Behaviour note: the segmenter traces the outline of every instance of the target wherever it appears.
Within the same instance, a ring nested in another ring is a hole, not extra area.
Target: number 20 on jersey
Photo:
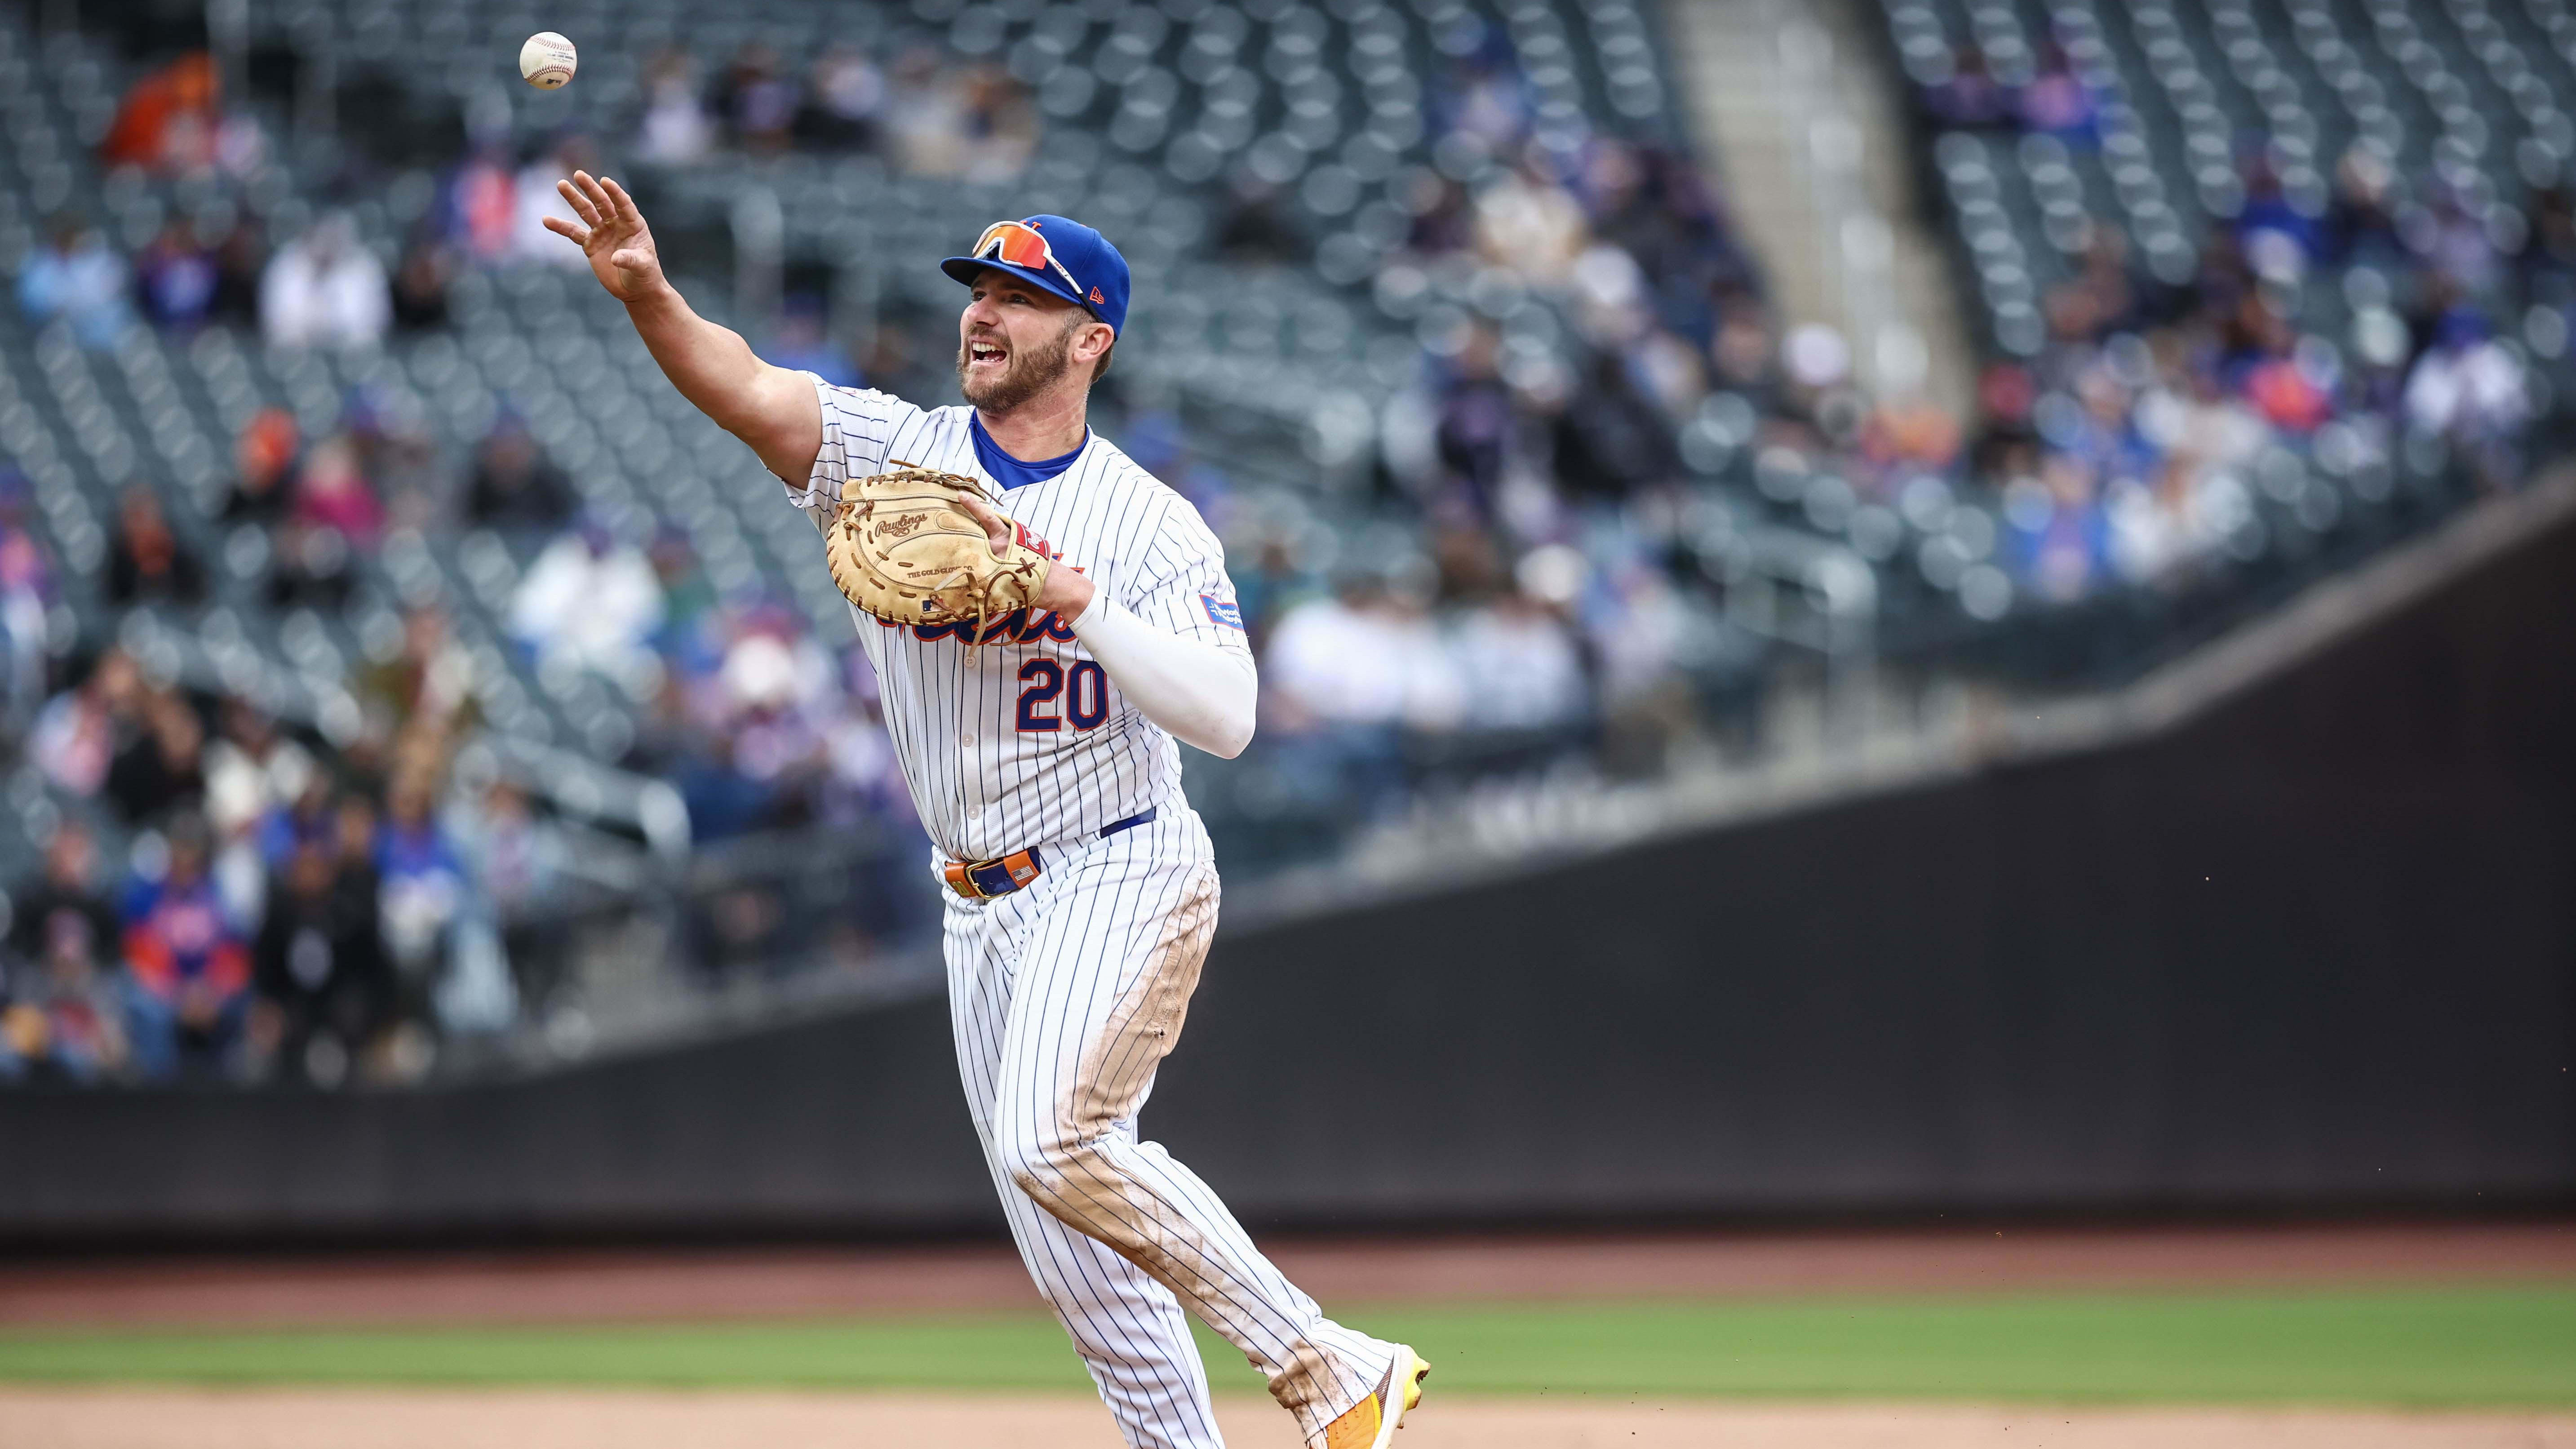
[[[1053,658],[1031,658],[1021,665],[1017,676],[1025,686],[1017,702],[1017,728],[1023,733],[1050,733],[1060,731],[1067,723],[1080,732],[1098,728],[1109,717],[1108,688],[1104,669],[1095,661],[1079,660],[1068,667]]]

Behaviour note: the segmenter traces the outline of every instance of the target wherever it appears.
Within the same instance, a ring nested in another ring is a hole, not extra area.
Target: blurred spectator
[[[1555,154],[1535,142],[1526,148],[1520,165],[1480,191],[1474,203],[1476,245],[1488,260],[1516,272],[1535,285],[1552,288],[1565,282],[1588,237],[1584,210],[1558,180]]]
[[[486,263],[498,260],[512,247],[516,233],[517,181],[508,165],[509,155],[505,142],[497,139],[482,143],[459,165],[446,189],[446,235],[469,259]]]
[[[385,815],[376,829],[374,852],[385,942],[397,971],[415,993],[426,995],[446,962],[453,932],[468,908],[468,881],[458,850],[434,817],[431,784],[414,771],[399,774],[388,789]]]
[[[2334,415],[2339,366],[2330,348],[2319,339],[2297,339],[2285,323],[2266,339],[2266,354],[2247,371],[2242,391],[2256,412],[2273,428],[2302,437],[2313,433]]]
[[[417,395],[405,389],[363,385],[351,390],[342,419],[357,457],[357,474],[368,482],[370,491],[382,502],[381,527],[434,528],[444,524],[451,512],[457,485],[432,433],[430,422]]]
[[[1245,170],[1229,176],[1226,206],[1213,235],[1215,248],[1229,261],[1247,265],[1293,265],[1311,255],[1311,240],[1305,236],[1280,188]]]
[[[734,145],[757,152],[775,152],[787,148],[800,103],[800,88],[773,48],[756,40],[743,43],[717,83],[716,108]]]
[[[695,552],[684,529],[668,523],[657,531],[648,553],[665,602],[661,639],[666,653],[680,654],[694,644],[699,627],[718,605],[715,589]]]
[[[1472,152],[1486,156],[1500,155],[1526,136],[1536,107],[1531,88],[1512,61],[1509,42],[1499,30],[1486,26],[1481,43],[1465,58],[1443,88],[1437,107],[1442,129],[1474,143]]]
[[[87,1085],[122,1074],[128,1057],[123,996],[112,948],[117,936],[86,915],[57,912],[48,916],[37,948],[17,974],[21,989],[13,1002],[0,993],[0,1078],[19,1077]]]
[[[938,52],[917,44],[901,54],[890,72],[888,98],[884,110],[896,156],[906,170],[916,175],[955,176],[968,172],[970,161],[970,130],[967,89],[960,79],[942,69]]]
[[[876,149],[879,141],[880,113],[886,98],[886,79],[865,52],[845,43],[828,47],[814,63],[803,104],[795,120],[795,132],[804,142],[827,151],[862,151]]]
[[[1489,328],[1479,328],[1470,334],[1442,391],[1435,429],[1438,458],[1449,478],[1461,485],[1480,518],[1496,518],[1506,468],[1514,459],[1521,424],[1515,400],[1499,375],[1499,337]]]
[[[2105,572],[2111,559],[2108,520],[2096,501],[2094,473],[2081,459],[2062,454],[2048,458],[2038,479],[2017,481],[2006,492],[2005,514],[2019,552],[2018,569],[2043,597],[2061,601],[2083,598]]]
[[[1456,626],[1450,645],[1451,666],[1459,680],[1474,682],[1463,691],[1462,724],[1476,729],[1544,730],[1578,723],[1589,709],[1589,685],[1576,644],[1555,612],[1519,589],[1506,589],[1484,604],[1470,610]]]
[[[266,596],[270,606],[279,609],[308,608],[335,612],[347,603],[354,587],[350,543],[338,530],[291,518],[276,530]]]
[[[389,736],[405,728],[428,728],[451,734],[476,715],[474,692],[475,667],[470,653],[453,639],[445,613],[427,604],[408,610],[403,619],[403,644],[394,658],[362,672],[357,686],[368,709],[387,718],[389,726],[381,732]]]
[[[2404,218],[2400,235],[2432,277],[2447,283],[2460,294],[2480,302],[2491,298],[2501,279],[2500,258],[2484,209],[2452,185],[2436,183],[2425,206]]]
[[[309,527],[334,531],[344,539],[362,545],[371,542],[383,522],[383,511],[372,486],[363,472],[357,442],[348,435],[326,439],[309,451],[299,476],[294,518]]]
[[[146,695],[143,705],[143,730],[127,742],[112,760],[105,782],[104,794],[129,824],[143,824],[175,811],[195,811],[202,807],[206,787],[203,766],[204,725],[195,707],[177,690],[166,690]]]
[[[257,842],[264,861],[272,872],[281,872],[298,847],[309,842],[338,842],[337,797],[333,780],[326,770],[316,769],[297,795],[272,811],[257,827]],[[362,852],[371,858],[371,838]]]
[[[1394,803],[1403,785],[1402,732],[1407,728],[1446,728],[1459,716],[1461,698],[1439,639],[1412,601],[1396,594],[1379,574],[1355,568],[1344,571],[1333,595],[1297,605],[1279,622],[1263,665],[1265,710],[1278,731],[1282,766],[1298,789],[1320,800],[1349,799],[1364,813],[1374,813]]]
[[[2099,99],[2084,78],[2074,69],[2063,47],[2053,42],[2041,46],[2036,73],[2021,88],[2016,100],[2020,122],[2028,131],[2055,136],[2078,148],[2089,149],[2099,144]]]
[[[854,701],[827,724],[824,742],[829,772],[820,816],[825,823],[845,827],[862,821],[913,822],[912,802],[888,733],[873,709]]]
[[[287,517],[294,499],[286,481],[300,454],[300,434],[292,414],[280,407],[261,407],[245,424],[235,444],[235,479],[220,516],[223,523],[271,526]]]
[[[551,529],[561,526],[572,514],[576,502],[566,475],[547,457],[521,420],[505,415],[477,446],[465,507],[465,516],[471,524],[511,531]]]
[[[592,147],[579,133],[566,133],[538,153],[517,173],[512,211],[512,238],[507,252],[513,259],[549,264],[570,269],[587,270],[585,254],[545,228],[542,221],[549,216],[569,221],[577,218],[556,188],[578,168],[597,174],[600,165]]]
[[[124,651],[112,648],[101,654],[92,669],[77,685],[60,693],[41,710],[28,744],[36,763],[57,786],[84,798],[96,795],[105,783],[112,760],[140,725],[143,685],[140,672]]]
[[[207,231],[223,233],[212,251],[216,271],[208,318],[210,322],[247,328],[260,324],[260,292],[268,261],[266,237],[255,219],[245,216],[234,221],[228,228],[209,226]]]
[[[2295,283],[2322,253],[2324,241],[2323,219],[2287,195],[2279,174],[2259,156],[2245,167],[2245,197],[2235,221],[2239,245],[2256,274],[2282,285]]]
[[[1559,484],[1573,495],[1618,499],[1641,486],[1673,477],[1679,471],[1671,426],[1648,399],[1638,393],[1616,353],[1602,353],[1579,384],[1575,395],[1556,418],[1554,447]]]
[[[552,902],[569,858],[569,847],[557,825],[533,811],[525,792],[508,779],[495,779],[484,792],[477,809],[467,812],[468,827],[457,844],[471,866],[470,876],[506,921],[533,918]]]
[[[964,178],[971,182],[994,184],[1015,180],[1021,175],[1035,149],[1038,137],[1037,114],[1025,91],[1003,68],[986,65],[972,68],[965,77],[962,116],[965,151]]]
[[[383,265],[359,242],[353,223],[344,212],[323,215],[301,238],[280,248],[263,273],[260,295],[261,330],[271,346],[365,348],[379,343],[391,319],[390,291]]]
[[[75,819],[59,822],[46,840],[40,874],[11,891],[7,944],[12,955],[22,962],[42,962],[58,936],[69,930],[86,937],[90,951],[103,957],[113,950],[120,933],[117,915],[100,886],[97,844],[88,828]]]
[[[188,332],[203,324],[213,310],[219,272],[214,251],[200,239],[193,225],[181,219],[169,223],[138,260],[137,275],[146,315],[153,324],[166,330]]]
[[[1418,253],[1434,256],[1467,250],[1474,242],[1473,213],[1462,185],[1426,168],[1415,168],[1406,177],[1404,199],[1411,218],[1408,224],[1407,246]]]
[[[340,865],[328,842],[301,843],[290,857],[252,951],[254,978],[261,1001],[254,1032],[288,1078],[326,1089],[339,1086],[394,1017],[397,993],[374,903],[342,889]]]
[[[835,386],[863,387],[860,371],[844,349],[827,335],[822,301],[808,294],[796,294],[787,298],[771,344],[762,352],[775,366],[814,373]]]
[[[221,700],[219,737],[200,755],[206,782],[206,811],[214,839],[212,872],[220,895],[234,919],[250,929],[263,919],[270,872],[260,836],[267,822],[308,790],[320,770],[312,755],[280,730],[264,711],[239,698]]]
[[[636,142],[636,150],[643,160],[668,165],[684,165],[702,159],[711,148],[714,130],[700,99],[694,60],[687,52],[673,47],[659,52],[646,67],[644,81],[645,107]]]
[[[2525,289],[2535,296],[2546,296],[2545,282],[2565,283],[2576,278],[2576,186],[2562,178],[2534,190],[2529,202],[2530,239],[2520,258],[2529,275]]]
[[[234,1070],[249,1002],[250,969],[247,951],[208,874],[208,844],[202,820],[182,816],[167,831],[167,867],[157,876],[141,874],[130,887],[124,906],[124,951],[132,983],[127,995],[127,1032],[137,1070],[147,1080],[165,1080],[181,1073],[220,1075]]]
[[[641,550],[615,537],[602,523],[588,520],[555,540],[540,554],[522,579],[510,612],[511,634],[541,655],[622,677],[640,663],[651,661],[647,644],[663,620],[664,601],[651,563]]]
[[[265,712],[244,700],[228,699],[221,706],[221,736],[205,750],[206,815],[219,840],[254,827],[302,796],[317,774],[317,764],[309,751],[281,731]]]
[[[429,332],[445,328],[449,318],[447,294],[454,264],[447,248],[425,234],[415,236],[404,251],[392,281],[392,320],[395,327],[404,332]]]
[[[28,256],[19,277],[19,304],[30,322],[39,325],[66,318],[82,345],[98,351],[110,348],[132,317],[127,301],[128,273],[125,262],[111,250],[105,238],[76,216],[65,216],[56,222],[51,241]]]
[[[26,521],[30,490],[24,473],[0,464],[0,656],[0,721],[13,731],[23,729],[44,700],[54,648],[52,622],[58,596],[52,558]]]
[[[2517,482],[2515,435],[2529,415],[2529,395],[2522,363],[2512,351],[2494,339],[2485,318],[2471,308],[2457,308],[2440,318],[2432,344],[2417,359],[2404,387],[2405,420],[2415,430],[2448,438],[2474,468],[2481,483],[2492,489]]]
[[[1923,106],[1942,127],[1967,130],[1985,130],[2005,127],[2012,118],[2011,97],[1990,71],[1983,50],[1972,44],[1961,44],[1955,52],[1948,76],[1924,87]]]
[[[1256,651],[1266,657],[1268,642],[1277,620],[1314,591],[1310,575],[1299,564],[1294,544],[1289,538],[1273,533],[1264,535],[1255,551],[1251,567],[1233,574],[1241,615]]]
[[[1950,414],[1917,392],[1882,401],[1864,423],[1860,441],[1861,454],[1882,477],[1914,471],[1944,474],[1959,460],[1963,439],[1959,424]]]
[[[178,174],[207,169],[216,162],[220,127],[219,74],[210,54],[192,51],[139,78],[127,93],[100,147],[101,159],[111,166],[133,166],[157,173]]]
[[[2332,258],[2340,264],[2388,267],[2406,262],[2405,242],[2400,238],[2393,199],[2396,172],[2384,155],[2367,143],[2357,143],[2346,150],[2336,167],[2333,193],[2324,225]]]
[[[1604,764],[1617,773],[1648,774],[1662,770],[1669,745],[1689,729],[1693,713],[1686,684],[1676,668],[1689,620],[1669,576],[1640,556],[1617,561],[1584,591],[1582,621],[1591,658],[1596,662],[1597,691],[1604,735],[1601,750]]]
[[[206,588],[202,565],[172,530],[156,493],[148,484],[130,484],[120,496],[119,519],[111,544],[105,592],[108,602],[121,607],[153,602],[187,607],[202,600]]]

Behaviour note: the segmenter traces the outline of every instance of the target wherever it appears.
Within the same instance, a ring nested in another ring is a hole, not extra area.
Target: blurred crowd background
[[[2512,489],[2563,448],[2576,254],[2571,16],[2554,0],[1974,0],[1864,4],[1968,321],[1963,412],[1925,382],[1865,388],[1853,338],[1783,312],[1675,69],[1671,14],[1630,0],[1058,0],[580,4],[539,17],[514,3],[0,4],[0,727],[6,903],[0,1078],[39,1081],[404,1082],[592,1051],[603,1034],[685,1031],[810,993],[886,990],[920,978],[936,897],[866,667],[808,529],[746,452],[688,412],[544,217],[574,165],[628,181],[691,299],[778,362],[933,405],[953,399],[954,290],[931,265],[994,218],[1057,210],[1098,223],[1136,265],[1134,335],[1093,423],[1201,508],[1224,539],[1264,677],[1262,734],[1244,760],[1188,764],[1233,883],[1356,859],[1373,834],[1488,801],[1738,768],[1908,723],[1964,687],[2011,693],[2110,684],[2485,495]],[[508,62],[535,28],[569,33],[584,67],[564,93],[527,91]]]

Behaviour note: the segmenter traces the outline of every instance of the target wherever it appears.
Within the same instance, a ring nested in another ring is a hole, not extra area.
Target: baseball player
[[[1085,426],[1088,389],[1108,366],[1128,308],[1129,268],[1099,232],[1056,215],[998,222],[941,269],[966,287],[956,367],[966,405],[928,409],[763,363],[737,334],[697,317],[663,275],[647,224],[618,183],[578,173],[560,187],[578,219],[545,224],[578,245],[682,395],[753,449],[826,535],[836,576],[856,598],[843,554],[919,544],[938,532],[938,511],[882,515],[864,535],[836,525],[884,478],[953,476],[974,554],[942,578],[974,572],[1008,610],[938,611],[880,553],[870,587],[892,600],[852,617],[879,679],[886,721],[949,889],[943,939],[957,1052],[969,1107],[1024,1262],[1074,1342],[1130,1446],[1209,1449],[1221,1443],[1183,1307],[1244,1352],[1313,1447],[1385,1449],[1429,1369],[1411,1349],[1334,1324],[1263,1256],[1210,1188],[1156,1144],[1138,1140],[1134,1119],[1181,1027],[1217,917],[1219,882],[1207,833],[1181,793],[1177,740],[1232,758],[1253,735],[1257,677],[1219,544],[1193,507]]]

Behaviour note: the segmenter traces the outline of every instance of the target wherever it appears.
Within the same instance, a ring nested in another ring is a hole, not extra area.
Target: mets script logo
[[[949,638],[961,643],[971,642],[980,645],[1033,643],[1041,638],[1067,644],[1076,640],[1071,626],[1054,613],[1020,609],[990,621],[979,636],[975,620],[963,620],[941,625],[904,623],[883,617],[876,620],[882,628],[907,628],[915,638],[927,643]],[[924,601],[925,610],[936,606]]]
[[[900,538],[920,527],[925,520],[925,515],[916,513],[904,515],[881,524],[878,531],[881,535]]]

